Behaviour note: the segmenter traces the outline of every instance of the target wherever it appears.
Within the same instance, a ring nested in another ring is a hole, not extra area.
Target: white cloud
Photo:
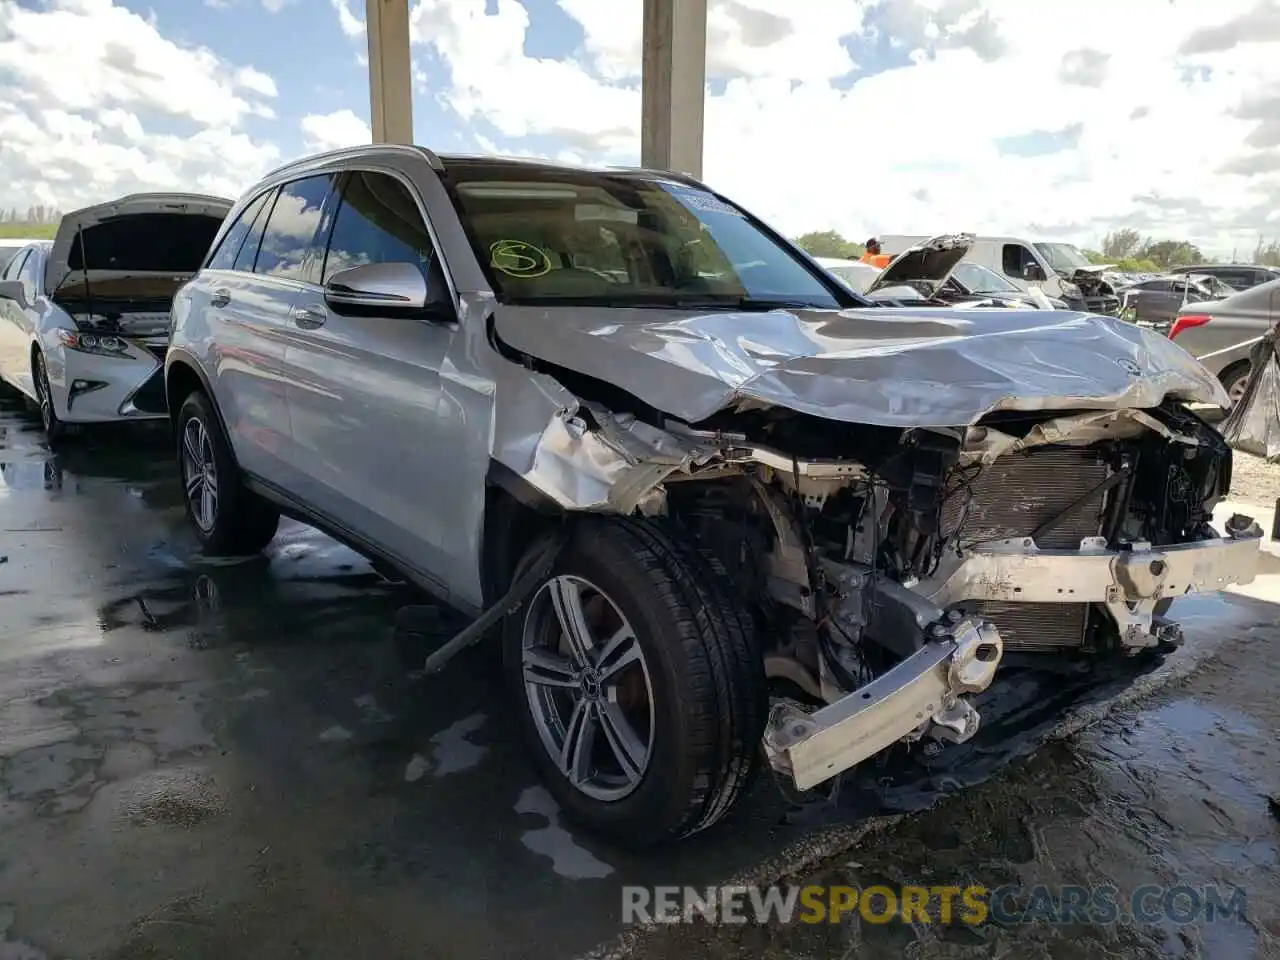
[[[328,114],[311,114],[302,118],[301,125],[308,149],[317,152],[331,150],[343,147],[371,143],[372,133],[369,124],[349,109],[342,109]]]
[[[1046,234],[1093,244],[1117,225],[1194,241],[1219,253],[1252,246],[1258,230],[1280,233],[1280,167],[1280,12],[1274,0],[1078,0],[1069,13],[1046,20],[1045,3],[1019,0],[708,0],[708,73],[727,83],[707,100],[704,175],[709,182],[789,232],[832,227],[860,239],[872,233],[966,230]],[[593,160],[637,157],[639,144],[641,1],[556,0],[582,26],[585,41],[573,57],[560,61],[527,56],[528,12],[517,0],[419,0],[412,13],[415,41],[433,46],[450,72],[449,102],[467,122],[486,121],[506,138],[548,137]],[[873,27],[900,65],[874,76],[858,70],[844,40],[855,37],[870,51]]]
[[[276,97],[278,93],[276,85],[272,77],[252,67],[242,67],[236,74],[236,82],[241,88],[252,91],[267,97]]]
[[[274,79],[251,67],[229,64],[207,49],[182,46],[164,37],[154,19],[147,20],[108,0],[52,0],[39,10],[0,0],[0,75],[6,96],[0,97],[0,207],[25,209],[32,202],[66,209],[134,191],[160,188],[203,191],[233,197],[280,158],[278,146],[253,140],[238,127],[247,116],[272,116],[264,99],[276,96]]]
[[[351,0],[331,0],[333,7],[337,13],[340,27],[343,33],[349,37],[358,37],[365,35],[365,23],[353,11],[351,7]]]

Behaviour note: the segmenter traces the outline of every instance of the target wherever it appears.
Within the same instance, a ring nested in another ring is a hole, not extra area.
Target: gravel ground
[[[1280,498],[1280,464],[1269,463],[1263,459],[1246,453],[1236,452],[1233,461],[1233,476],[1231,494],[1232,498],[1268,508],[1273,507]]]

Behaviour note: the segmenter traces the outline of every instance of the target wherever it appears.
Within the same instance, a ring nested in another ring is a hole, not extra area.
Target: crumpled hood
[[[884,308],[751,312],[711,312],[583,307],[497,306],[496,331],[501,341],[531,356],[615,385],[664,413],[694,423],[731,407],[769,405],[836,420],[899,427],[968,425],[997,410],[1038,410],[1152,408],[1166,398],[1230,406],[1223,386],[1185,351],[1161,335],[1112,318],[1068,311],[969,310]]]

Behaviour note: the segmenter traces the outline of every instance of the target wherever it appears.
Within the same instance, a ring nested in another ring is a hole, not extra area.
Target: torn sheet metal
[[[1228,444],[1235,449],[1264,458],[1270,462],[1280,462],[1280,332],[1273,327],[1252,350],[1250,360],[1253,372],[1243,395],[1223,424],[1221,431]]]
[[[842,421],[899,427],[967,425],[999,410],[1105,410],[1154,407],[1167,398],[1230,406],[1224,387],[1186,352],[1159,334],[1113,318],[1063,311],[872,308],[840,311],[811,310],[752,312],[578,307],[553,311],[532,307],[498,305],[496,327],[501,340],[531,356],[612,383],[659,410],[694,424],[720,411],[764,404]]]
[[[1134,437],[1148,431],[1154,432],[1170,440],[1195,447],[1199,445],[1197,439],[1176,434],[1158,420],[1141,410],[1123,409],[1107,411],[1097,411],[1057,418],[1037,424],[1023,438],[1007,434],[992,427],[976,426],[968,428],[960,462],[990,464],[1007,454],[1045,445],[1085,446],[1102,441]]]
[[[688,472],[712,459],[719,450],[712,444],[693,437],[677,437],[627,415],[614,415],[598,405],[580,403],[553,379],[535,374],[519,378],[509,396],[500,383],[492,455],[565,509],[630,513],[638,508],[645,513],[661,512],[663,505],[660,484],[674,474]]]

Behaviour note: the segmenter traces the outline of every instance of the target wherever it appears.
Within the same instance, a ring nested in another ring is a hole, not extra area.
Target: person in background
[[[859,260],[882,270],[893,260],[893,256],[881,254],[881,245],[877,238],[873,237],[865,243],[865,252]]]

